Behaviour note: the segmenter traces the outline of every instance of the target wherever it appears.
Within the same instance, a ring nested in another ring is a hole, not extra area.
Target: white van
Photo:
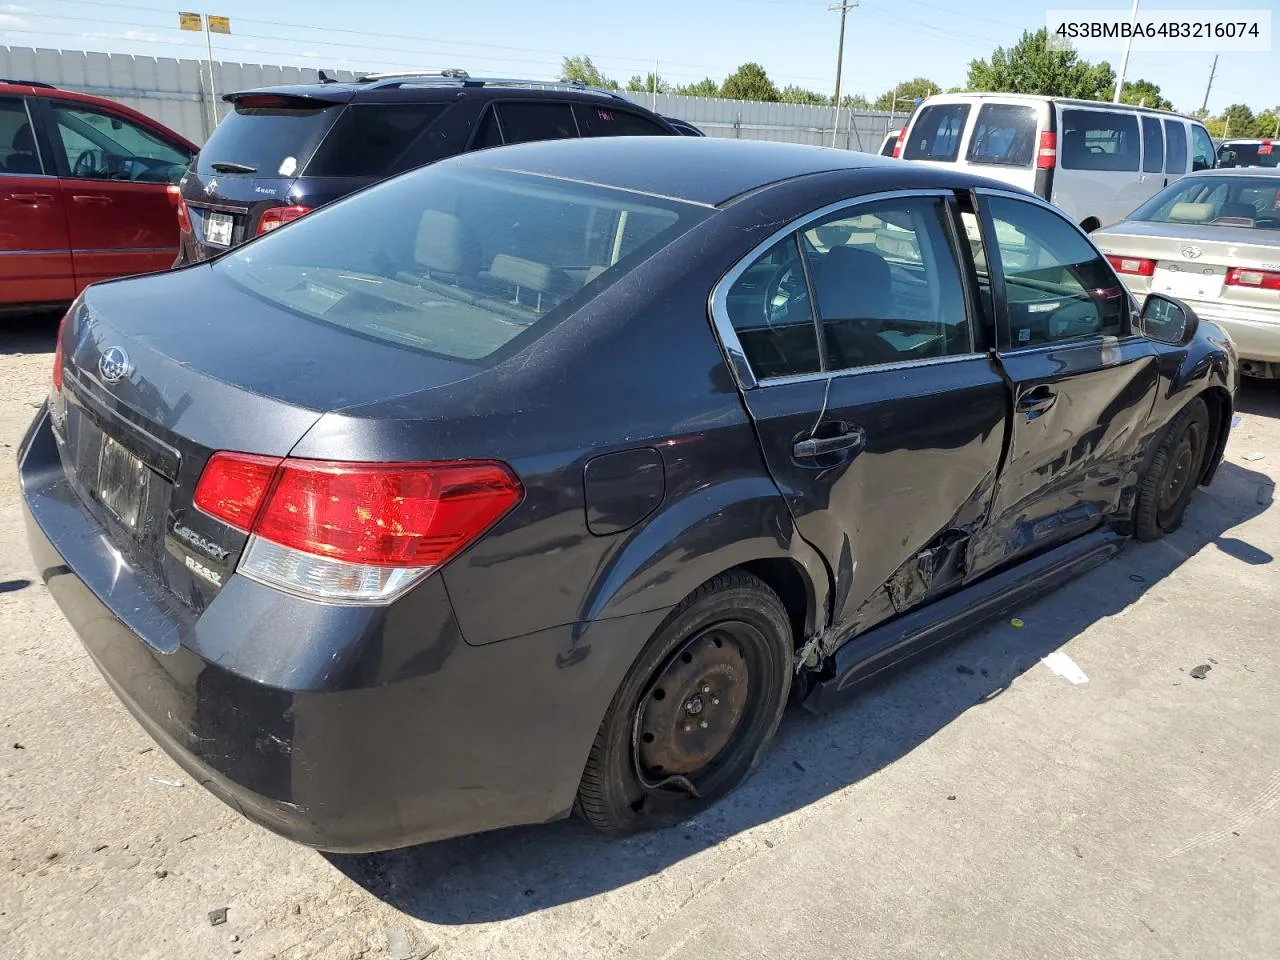
[[[1199,121],[1174,113],[1120,104],[1016,94],[969,93],[933,96],[923,101],[910,118],[896,154],[904,159],[955,166],[1027,189],[1065,210],[1087,232],[1118,222],[1169,183],[1191,171],[1214,167],[1217,153],[1207,130]]]

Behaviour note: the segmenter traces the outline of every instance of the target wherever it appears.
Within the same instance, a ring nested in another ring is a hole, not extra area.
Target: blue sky
[[[679,84],[710,76],[719,80],[744,60],[758,60],[779,84],[794,83],[823,92],[833,90],[838,14],[828,11],[829,0],[653,0],[612,3],[607,0],[438,0],[408,5],[387,0],[203,0],[209,12],[231,17],[233,35],[213,38],[216,59],[370,69],[459,66],[478,73],[531,77],[554,77],[564,54],[587,54],[610,76],[622,81],[657,66],[664,77]],[[968,61],[1015,42],[1023,29],[1044,26],[1046,9],[1129,9],[1129,0],[1030,0],[996,3],[967,0],[864,0],[848,17],[844,89],[874,97],[900,81],[924,74],[945,87],[964,83]],[[133,0],[124,4],[92,0],[18,0],[0,3],[0,43],[165,56],[204,57],[203,35],[177,30],[177,10],[192,8],[188,0]],[[1214,112],[1235,101],[1259,109],[1280,103],[1280,49],[1268,53],[1222,54],[1209,105]],[[1180,110],[1197,109],[1203,98],[1213,55],[1204,53],[1142,54],[1132,56],[1127,75],[1155,81]],[[1144,0],[1142,8],[1191,10],[1217,7],[1270,9],[1280,29],[1279,0]],[[1119,66],[1119,53],[1088,55]]]

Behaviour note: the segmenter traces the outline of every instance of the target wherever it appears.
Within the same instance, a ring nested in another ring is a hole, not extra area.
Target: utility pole
[[[1131,34],[1126,41],[1118,74],[1113,102],[1120,103],[1126,74],[1127,67],[1133,40]],[[1131,28],[1136,21],[1140,0],[1133,0],[1130,24]]]
[[[846,21],[848,10],[858,6],[858,0],[839,0],[841,1],[828,7],[829,11],[838,11],[840,15],[840,20],[836,77],[832,146],[836,147],[837,143],[840,118],[842,88],[841,90],[843,56]]]
[[[1201,114],[1207,114],[1207,106],[1214,79],[1216,75],[1216,68],[1218,61],[1218,55],[1215,55],[1212,66],[1201,110]]]

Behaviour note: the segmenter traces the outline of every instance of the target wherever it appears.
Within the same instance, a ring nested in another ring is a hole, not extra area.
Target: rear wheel
[[[1135,514],[1135,535],[1142,540],[1154,540],[1174,531],[1181,525],[1187,506],[1200,478],[1208,445],[1210,426],[1208,410],[1203,400],[1197,396],[1182,410],[1167,428],[1140,487]]]
[[[652,638],[624,680],[598,732],[580,786],[575,809],[590,825],[606,833],[619,834],[668,825],[696,814],[730,791],[754,769],[778,726],[788,698],[792,647],[789,618],[777,595],[756,577],[739,570],[716,577],[685,600]]]

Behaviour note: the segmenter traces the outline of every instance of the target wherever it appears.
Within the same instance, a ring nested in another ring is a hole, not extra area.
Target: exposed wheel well
[[[1085,232],[1090,233],[1096,230],[1100,227],[1100,221],[1095,217],[1090,216],[1080,222],[1080,226]]]
[[[757,577],[774,590],[786,609],[791,623],[793,645],[803,642],[811,602],[810,593],[799,565],[787,558],[772,558],[743,563],[741,568]]]
[[[1200,484],[1207,484],[1211,481],[1219,463],[1230,427],[1230,421],[1233,414],[1231,398],[1228,392],[1220,386],[1212,386],[1199,395],[1204,401],[1209,411],[1211,434],[1207,449],[1208,455],[1203,466]]]

